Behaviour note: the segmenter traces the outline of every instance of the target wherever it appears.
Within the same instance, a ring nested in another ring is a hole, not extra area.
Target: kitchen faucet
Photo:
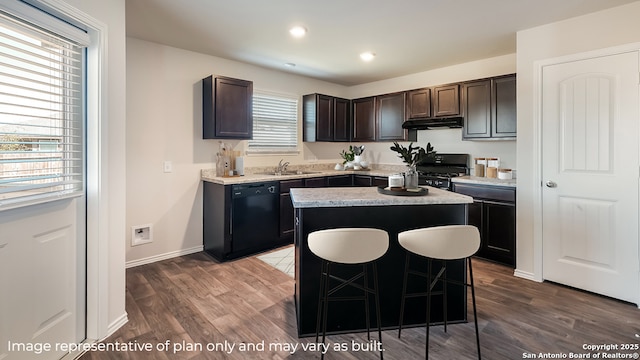
[[[284,159],[281,159],[279,162],[278,166],[276,167],[275,172],[278,175],[282,174],[281,173],[286,171],[289,164],[289,162],[282,163]]]

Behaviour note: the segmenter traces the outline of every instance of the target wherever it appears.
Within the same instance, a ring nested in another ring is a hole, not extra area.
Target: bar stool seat
[[[407,297],[426,296],[426,340],[425,359],[428,359],[429,345],[429,332],[431,296],[438,294],[443,295],[444,329],[446,333],[447,319],[446,309],[447,299],[447,283],[456,283],[471,288],[478,359],[481,359],[474,284],[471,258],[478,250],[480,246],[480,235],[478,230],[475,226],[467,225],[448,225],[404,231],[398,234],[398,240],[400,245],[407,250],[406,256],[398,336],[401,334],[405,302]],[[446,278],[446,261],[451,260],[460,260],[465,259],[468,265],[470,282],[456,282]],[[416,275],[427,278],[427,293],[421,293],[407,294],[407,287],[408,275]],[[409,263],[411,253],[427,258],[427,273],[410,270]],[[436,275],[432,276],[432,260],[439,260],[443,263]],[[440,280],[443,284],[442,291],[434,292],[433,289]]]
[[[376,260],[383,256],[387,252],[389,245],[389,237],[387,232],[381,229],[365,228],[339,228],[315,231],[308,235],[307,243],[311,252],[323,260],[321,273],[316,326],[316,343],[318,339],[321,321],[322,323],[322,343],[325,344],[328,307],[329,301],[363,300],[365,304],[365,311],[368,341],[370,337],[369,295],[373,294],[375,299],[376,317],[380,347],[380,358],[383,359],[382,346],[381,323]],[[362,271],[348,279],[343,279],[330,273],[330,266],[334,264],[343,264],[362,265]],[[330,297],[347,286],[354,287],[363,291],[363,296],[339,296]],[[368,267],[371,263],[373,270],[373,288],[369,287],[368,274]],[[331,287],[330,280],[339,284]]]

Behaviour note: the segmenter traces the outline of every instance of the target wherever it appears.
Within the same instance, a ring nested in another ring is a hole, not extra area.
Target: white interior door
[[[542,192],[543,278],[549,280],[639,304],[638,202],[639,174],[639,57],[635,51],[545,66],[542,70]]]
[[[85,212],[84,197],[54,201],[44,204],[29,206],[0,213],[0,317],[0,359],[60,359],[67,352],[50,350],[37,356],[33,351],[24,351],[17,345],[10,348],[10,344],[50,344],[54,348],[56,343],[81,343],[85,337]]]

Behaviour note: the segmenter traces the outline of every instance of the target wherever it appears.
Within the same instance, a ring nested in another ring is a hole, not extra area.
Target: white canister
[[[511,179],[513,178],[512,171],[511,169],[507,169],[501,168],[499,169],[498,170],[498,179],[506,180]]]
[[[389,188],[402,188],[404,185],[404,176],[401,174],[393,174],[395,175],[390,175],[388,178],[388,184]]]
[[[492,167],[499,168],[499,164],[500,164],[499,158],[487,158],[487,167]]]
[[[244,174],[244,157],[242,156],[237,156],[235,159],[235,169],[234,173],[237,175],[243,176]]]

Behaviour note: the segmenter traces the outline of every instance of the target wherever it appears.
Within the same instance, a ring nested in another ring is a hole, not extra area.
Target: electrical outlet
[[[163,168],[164,166],[164,172],[167,173],[171,173],[172,171],[172,162],[170,161],[164,161]]]
[[[131,246],[136,246],[153,242],[153,229],[151,224],[144,225],[132,226],[131,242]]]

